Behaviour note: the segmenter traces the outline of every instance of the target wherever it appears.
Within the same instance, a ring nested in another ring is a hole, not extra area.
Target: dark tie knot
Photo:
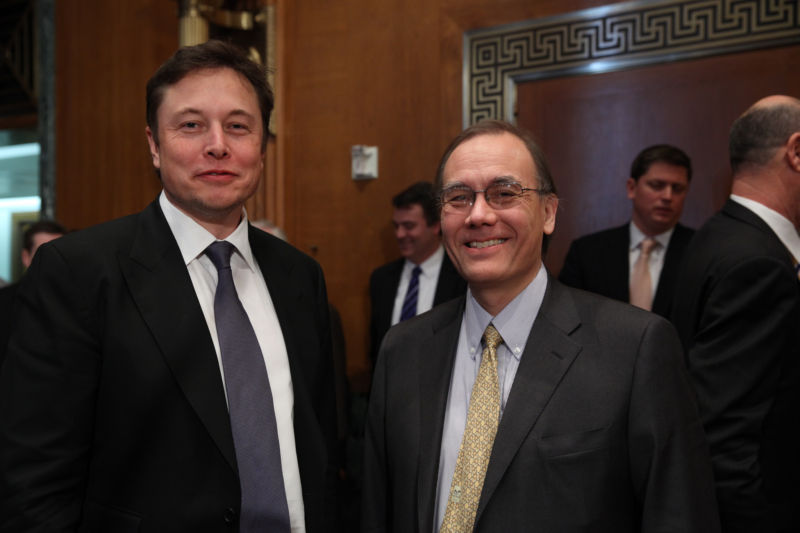
[[[216,241],[207,247],[204,253],[208,256],[218,271],[230,268],[230,259],[235,247],[230,243],[226,241]]]
[[[417,265],[413,268],[412,272],[412,276],[414,277],[418,277],[420,274],[422,269],[421,268],[419,265]]]

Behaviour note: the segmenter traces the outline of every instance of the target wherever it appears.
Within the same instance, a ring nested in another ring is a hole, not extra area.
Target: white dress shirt
[[[235,287],[240,300],[252,324],[264,358],[273,397],[280,449],[280,455],[292,532],[305,532],[304,508],[300,475],[296,451],[293,421],[293,389],[288,357],[281,328],[263,275],[250,249],[246,211],[243,210],[242,220],[235,230],[224,240],[233,244],[236,250],[231,259],[231,269]],[[212,234],[172,204],[162,190],[159,200],[160,206],[180,249],[205,318],[217,356],[224,388],[224,375],[214,314],[214,299],[218,276],[216,268],[204,252],[209,245],[217,240]]]
[[[535,279],[496,316],[492,317],[472,296],[471,290],[467,291],[466,307],[462,321],[446,407],[440,456],[434,517],[434,531],[438,531],[443,522],[460,446],[465,431],[472,388],[476,379],[482,358],[482,336],[487,326],[492,323],[503,338],[503,343],[497,347],[498,377],[501,398],[500,413],[502,417],[518,367],[534,322],[542,303],[547,283],[546,269],[542,265]]]
[[[674,231],[674,227],[665,232],[651,237],[659,244],[652,249],[650,254],[648,263],[652,285],[652,297],[655,298],[661,271],[662,271],[668,245],[671,237]],[[628,278],[630,284],[630,276],[633,271],[634,265],[640,254],[642,241],[648,237],[631,221],[629,225],[630,230],[629,249],[629,274]]]
[[[731,194],[730,198],[751,211],[764,221],[773,231],[788,250],[796,261],[800,260],[800,237],[795,227],[786,217],[756,201],[740,196]]]
[[[430,310],[433,306],[438,279],[445,252],[441,244],[433,254],[419,265],[421,269],[419,280],[417,307],[417,315]],[[393,307],[391,326],[399,323],[405,297],[415,264],[407,259],[404,264]]]

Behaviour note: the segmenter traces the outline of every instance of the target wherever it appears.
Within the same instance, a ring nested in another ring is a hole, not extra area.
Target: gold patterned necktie
[[[497,370],[497,355],[496,348],[504,341],[493,325],[489,324],[483,335],[485,345],[477,377],[472,388],[466,425],[458,455],[456,465],[441,531],[448,533],[463,533],[472,531],[486,472],[499,422],[500,406],[500,393]]]
[[[641,242],[639,255],[634,264],[631,275],[630,290],[630,303],[643,309],[651,310],[652,304],[652,282],[650,273],[649,262],[650,254],[659,243],[651,238],[646,238]]]

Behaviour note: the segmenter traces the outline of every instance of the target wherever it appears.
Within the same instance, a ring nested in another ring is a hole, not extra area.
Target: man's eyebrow
[[[519,181],[516,177],[508,175],[501,175],[503,176],[498,176],[493,179],[492,179],[491,183],[519,183]]]
[[[493,178],[489,183],[489,185],[498,183],[502,184],[513,183],[517,184],[520,183],[516,177],[508,175],[503,175]],[[443,191],[444,190],[452,188],[460,188],[458,187],[471,188],[460,181],[455,181],[442,186]]]
[[[181,109],[176,112],[175,116],[194,115],[204,115],[203,111],[190,107],[186,107],[188,108]],[[242,116],[250,118],[255,118],[255,115],[243,109],[234,109],[229,112],[227,116],[229,117],[238,116]]]
[[[228,113],[228,117],[237,116],[242,116],[255,119],[256,117],[255,115],[243,109],[235,109]]]
[[[175,116],[181,117],[180,116],[196,114],[201,114],[201,113],[198,109],[192,108],[185,108],[178,110],[175,114]]]

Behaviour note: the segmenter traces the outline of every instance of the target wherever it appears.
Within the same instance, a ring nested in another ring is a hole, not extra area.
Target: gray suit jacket
[[[680,345],[672,326],[658,316],[596,295],[569,288],[550,278],[542,306],[534,323],[498,429],[477,514],[475,531],[485,532],[534,531],[560,533],[597,531],[632,532],[670,531],[707,533],[718,530],[710,466],[705,440],[681,358]],[[425,532],[433,530],[438,464],[448,390],[466,297],[461,297],[393,328],[387,335],[378,360],[369,407],[365,446],[364,531]]]

